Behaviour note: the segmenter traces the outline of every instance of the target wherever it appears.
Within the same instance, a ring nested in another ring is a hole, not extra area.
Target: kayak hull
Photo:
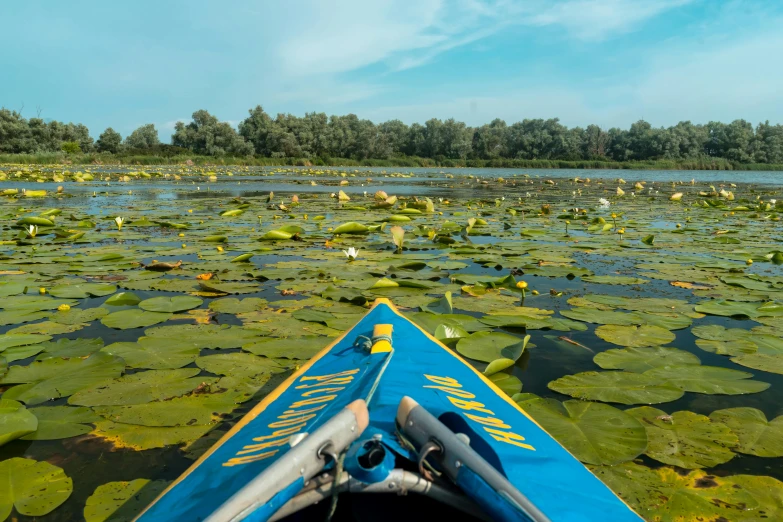
[[[502,474],[552,521],[640,521],[640,517],[556,441],[499,388],[454,352],[405,317],[387,299],[379,299],[358,324],[320,352],[265,398],[162,494],[138,519],[144,521],[171,519],[186,521],[205,520],[235,493],[287,452],[291,435],[312,432],[356,399],[367,400],[371,420],[363,438],[376,436],[401,457],[415,461],[417,456],[397,440],[395,420],[401,398],[410,396],[451,430],[468,436],[471,448]],[[376,325],[391,325],[391,350],[367,350],[363,343],[372,337]]]

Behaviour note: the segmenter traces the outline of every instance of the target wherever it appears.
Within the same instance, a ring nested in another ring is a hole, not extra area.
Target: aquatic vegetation
[[[0,465],[9,467],[14,484],[31,484],[47,473],[59,484],[49,506],[63,517],[102,520],[120,508],[129,518],[165,485],[158,464],[163,459],[180,473],[291,369],[301,365],[358,320],[376,297],[389,297],[414,321],[467,360],[649,519],[673,513],[727,516],[724,504],[738,499],[734,484],[746,488],[742,502],[755,502],[774,514],[774,503],[758,493],[761,486],[780,496],[781,416],[776,406],[783,388],[783,234],[779,188],[744,184],[642,183],[642,190],[620,181],[565,179],[549,182],[523,174],[477,180],[462,174],[207,166],[107,170],[99,166],[0,167],[13,186],[3,192],[0,214]],[[11,513],[42,517],[41,508],[4,495],[0,504]],[[122,456],[135,477],[96,467],[93,451],[110,460]],[[52,454],[66,449],[77,466],[46,464]],[[72,492],[83,505],[58,507]],[[71,471],[98,472],[104,485]],[[648,467],[631,461],[650,458],[664,467]],[[715,480],[704,492],[693,485],[704,480]],[[29,196],[39,182],[45,195]],[[773,478],[742,474],[746,468]],[[721,479],[707,474],[720,465]],[[589,208],[575,208],[574,197]]]

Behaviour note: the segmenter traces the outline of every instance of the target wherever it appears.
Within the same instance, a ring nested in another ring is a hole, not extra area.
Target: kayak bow
[[[361,321],[310,360],[256,406],[165,491],[136,519],[145,522],[165,519],[183,521],[278,520],[318,501],[337,497],[337,493],[410,492],[421,493],[484,520],[561,522],[592,521],[638,522],[641,518],[544,430],[501,390],[463,359],[399,313],[387,299],[378,299]]]

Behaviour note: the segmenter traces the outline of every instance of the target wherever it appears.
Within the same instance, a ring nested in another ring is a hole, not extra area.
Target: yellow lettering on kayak
[[[248,444],[222,465],[228,467],[247,464],[260,461],[274,456],[281,450],[264,451],[270,448],[278,448],[289,444],[290,436],[300,432],[306,428],[308,421],[318,416],[314,413],[321,410],[338,397],[339,392],[343,391],[361,369],[354,369],[328,375],[305,375],[299,378],[299,382],[311,382],[293,387],[298,390],[306,390],[299,393],[297,400],[291,403],[286,410],[266,427],[272,432],[267,435],[256,436],[251,440],[257,444]]]
[[[449,377],[436,376],[424,374],[424,377],[435,385],[425,385],[424,388],[437,389],[447,394],[447,398],[451,404],[458,408],[466,418],[476,423],[481,424],[483,428],[494,440],[530,450],[535,451],[533,446],[523,442],[526,438],[512,431],[505,431],[512,429],[511,425],[496,417],[494,412],[486,408],[484,403],[468,399],[473,399],[477,396],[464,389],[456,379]],[[467,412],[474,411],[483,413],[488,416],[481,416]]]

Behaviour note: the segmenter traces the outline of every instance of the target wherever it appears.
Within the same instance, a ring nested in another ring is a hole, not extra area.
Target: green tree
[[[151,149],[161,144],[158,136],[158,132],[154,125],[155,124],[147,124],[138,128],[125,138],[125,144],[126,146],[132,149]]]
[[[109,126],[100,136],[96,143],[97,150],[100,152],[109,152],[114,154],[118,152],[122,145],[122,138],[120,134],[110,127]]]
[[[229,123],[222,122],[205,110],[200,110],[193,113],[191,122],[186,125],[182,122],[177,122],[172,139],[172,145],[189,149],[198,154],[203,154],[213,156],[222,156],[228,154],[239,156],[253,155],[254,150],[253,145],[249,143],[233,129]]]
[[[72,141],[67,142],[63,142],[61,148],[62,151],[68,154],[80,153],[81,149],[78,142]]]

